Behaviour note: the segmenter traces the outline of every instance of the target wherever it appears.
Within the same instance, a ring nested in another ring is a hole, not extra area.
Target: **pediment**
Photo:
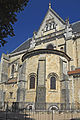
[[[59,31],[59,30],[64,29],[65,25],[65,23],[63,19],[51,8],[49,8],[46,14],[46,15],[43,20],[37,33],[37,36],[35,37],[40,37],[50,33],[52,32]]]

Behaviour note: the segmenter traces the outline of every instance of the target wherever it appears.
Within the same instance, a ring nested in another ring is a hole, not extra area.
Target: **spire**
[[[51,7],[51,1],[49,1],[49,10]]]

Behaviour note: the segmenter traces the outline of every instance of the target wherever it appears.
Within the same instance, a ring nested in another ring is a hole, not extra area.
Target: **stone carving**
[[[45,25],[44,32],[46,32],[50,30],[52,30],[56,28],[56,24],[53,22],[49,22]]]
[[[35,47],[36,43],[34,38],[32,38],[32,40],[30,44],[30,49]]]
[[[66,39],[66,40],[72,38],[72,28],[71,28],[69,23],[69,19],[67,19],[66,22],[65,32],[64,35]]]

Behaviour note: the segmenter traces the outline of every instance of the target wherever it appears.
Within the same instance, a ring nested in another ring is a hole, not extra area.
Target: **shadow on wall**
[[[0,111],[0,120],[36,120],[32,118],[31,118],[30,114],[25,114],[27,113],[24,114],[17,112],[4,111]]]

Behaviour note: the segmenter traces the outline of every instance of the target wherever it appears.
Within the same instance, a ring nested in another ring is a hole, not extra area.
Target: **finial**
[[[7,55],[9,53],[7,50]]]
[[[49,8],[51,8],[51,2],[49,0]]]
[[[69,25],[69,15],[68,18],[66,20],[66,24]]]

